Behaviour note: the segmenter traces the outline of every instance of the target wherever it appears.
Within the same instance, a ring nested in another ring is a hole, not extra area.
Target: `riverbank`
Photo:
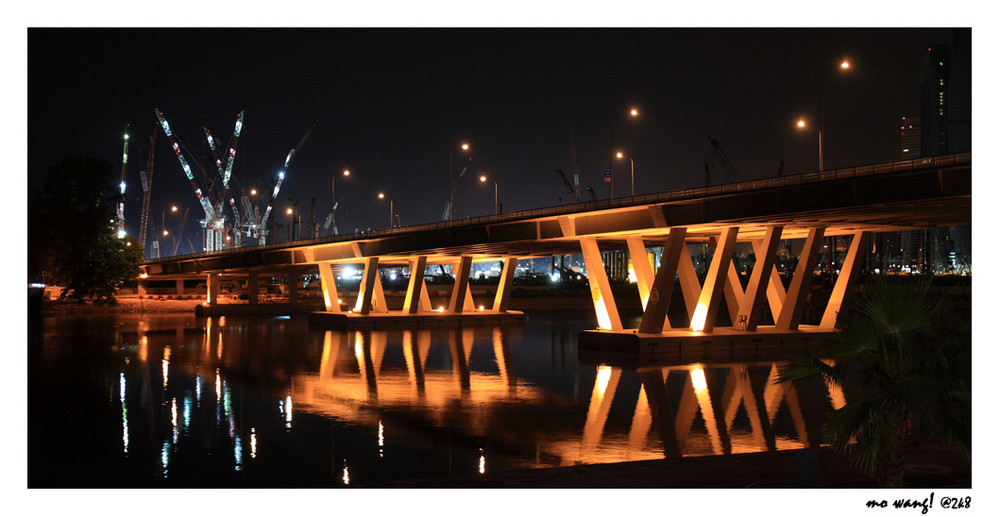
[[[395,483],[389,487],[440,488],[678,488],[847,488],[852,489],[879,488],[877,483],[851,464],[848,458],[827,447],[816,449],[790,450],[756,453],[682,458],[548,468],[492,473],[476,477],[420,479]],[[971,464],[957,448],[922,442],[908,444],[906,455],[905,488],[971,488]]]
[[[79,303],[67,301],[45,301],[42,307],[42,315],[110,314],[121,313],[163,313],[186,312],[193,314],[196,306],[201,304],[204,300],[200,297],[189,299],[160,299],[140,298],[133,296],[123,296],[117,298],[119,304],[114,306],[98,305],[91,303]]]

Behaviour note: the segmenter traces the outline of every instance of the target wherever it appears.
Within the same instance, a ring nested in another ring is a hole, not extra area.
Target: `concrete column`
[[[493,305],[492,310],[498,312],[506,312],[508,299],[512,289],[514,276],[516,271],[517,257],[508,257],[503,260],[502,271]]]
[[[743,319],[746,323],[746,331],[756,331],[770,277],[775,268],[775,256],[782,231],[782,227],[768,227],[763,240],[760,245],[755,247],[755,264],[737,317],[734,326],[739,325],[739,320]]]
[[[640,236],[627,236],[626,241],[634,273],[636,277],[636,281],[641,303],[644,310],[647,306],[654,278],[653,268],[651,264],[643,241]]]
[[[206,287],[207,285],[207,300],[208,304],[213,306],[217,304],[220,284],[220,277],[216,274],[210,272],[207,276]]]
[[[458,264],[454,267],[455,277],[455,285],[452,291],[449,307],[449,312],[454,313],[461,313],[466,309],[470,308],[467,299],[472,297],[469,291],[469,275],[471,270],[472,260],[472,256],[462,256]]]
[[[661,333],[664,327],[669,328],[667,315],[674,285],[674,280],[682,254],[687,254],[685,239],[686,235],[686,228],[681,227],[671,229],[660,260],[660,264],[650,288],[649,300],[645,308],[639,327],[639,332],[646,333]]]
[[[854,233],[851,243],[823,316],[820,326],[824,328],[832,329],[836,327],[838,316],[842,308],[848,305],[855,290],[857,278],[862,267],[864,259],[863,251],[867,249],[868,242],[870,238],[870,232],[864,231],[859,231]]]
[[[298,285],[300,278],[299,274],[290,274],[289,277],[289,282],[288,286],[289,292],[289,304],[294,305],[298,305]]]
[[[339,296],[335,282],[335,277],[333,273],[331,263],[326,262],[318,264],[321,280],[321,287],[324,298],[325,309],[327,312],[340,313],[342,312],[340,307]]]
[[[580,242],[589,282],[598,322],[601,329],[619,331],[624,330],[621,321],[596,239],[592,237],[581,237]]]
[[[256,305],[258,302],[258,280],[259,274],[256,272],[250,272],[247,283],[249,305]]]
[[[420,256],[410,260],[409,268],[410,270],[410,277],[404,302],[403,309],[403,314],[417,314],[419,310],[420,306],[421,295],[426,296],[424,280],[424,271],[426,267],[427,256]]]
[[[354,307],[354,312],[365,315],[370,313],[372,309],[372,299],[375,289],[376,282],[381,287],[378,270],[379,257],[367,257],[362,281],[359,287],[359,291],[357,301]]]
[[[144,298],[147,294],[147,290],[148,286],[145,282],[138,282],[137,287],[137,292],[140,298]]]
[[[184,293],[184,280],[182,279],[177,279],[175,282],[175,293],[178,295],[183,295]]]
[[[711,263],[691,323],[692,330],[710,332],[714,329],[716,317],[723,292],[723,287],[731,264],[732,256],[735,246],[738,228],[734,227],[728,227],[723,230],[713,255]]]
[[[680,255],[677,272],[689,321],[693,318],[701,290],[701,285],[696,272],[687,246],[685,245]]]
[[[784,302],[775,327],[782,330],[796,330],[799,326],[806,296],[811,285],[811,279],[823,240],[824,228],[820,227],[810,229]]]

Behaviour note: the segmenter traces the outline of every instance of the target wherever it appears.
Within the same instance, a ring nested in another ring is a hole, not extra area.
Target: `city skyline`
[[[380,191],[392,198],[402,226],[442,221],[448,201],[449,168],[455,181],[454,218],[491,214],[495,194],[506,213],[573,202],[556,169],[579,178],[582,200],[610,197],[611,187],[604,179],[614,150],[626,154],[614,164],[614,197],[638,194],[705,185],[705,165],[711,163],[713,184],[727,182],[710,142],[714,137],[742,180],[818,170],[818,126],[822,119],[825,170],[899,159],[899,119],[920,114],[920,61],[929,46],[952,43],[950,29],[36,29],[29,30],[29,190],[39,186],[45,170],[63,155],[94,155],[120,167],[122,134],[129,123],[131,140],[125,212],[127,234],[137,234],[141,200],[139,147],[157,132],[151,215],[178,204],[190,211],[184,231],[191,237],[204,214],[153,113],[162,109],[192,163],[209,153],[201,127],[209,128],[218,141],[228,141],[237,113],[246,112],[232,176],[240,189],[269,190],[289,152],[311,132],[290,166],[274,206],[273,221],[284,226],[293,202],[304,225],[311,207],[315,224],[322,225],[331,209],[332,177],[349,168],[352,177],[336,179],[340,233],[388,227]],[[82,87],[67,90],[59,77],[87,77]],[[496,183],[496,193],[477,179],[483,174]],[[849,71],[836,69],[843,58],[852,62]],[[794,126],[799,119],[809,121],[805,130]],[[197,172],[196,180],[205,192],[208,187]],[[83,56],[108,56],[98,62]]]

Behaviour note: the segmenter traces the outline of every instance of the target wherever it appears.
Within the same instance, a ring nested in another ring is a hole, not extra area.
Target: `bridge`
[[[517,260],[582,253],[600,331],[581,334],[581,345],[639,349],[659,346],[674,338],[759,339],[761,335],[798,336],[835,331],[840,310],[848,303],[873,233],[971,224],[971,152],[590,202],[359,234],[329,237],[144,261],[141,280],[203,278],[207,287],[206,312],[218,308],[219,286],[222,279],[245,279],[251,293],[247,306],[255,305],[259,277],[316,274],[321,278],[324,310],[311,313],[311,322],[335,326],[407,321],[417,325],[446,321],[461,322],[515,318],[520,314],[507,308]],[[850,243],[819,325],[802,325],[802,312],[825,236],[849,238]],[[644,314],[637,328],[625,329],[601,253],[615,250],[629,253]],[[492,306],[474,306],[468,279],[473,262],[502,262],[502,269]],[[456,278],[446,306],[431,308],[424,272],[428,265],[451,265]],[[406,267],[411,271],[402,310],[389,310],[378,271],[380,267]],[[781,281],[775,263],[780,240],[802,241],[797,264],[787,288]],[[339,295],[335,274],[347,265],[364,268],[356,300],[345,303]],[[740,242],[752,244],[756,260],[745,288],[733,266],[733,251]],[[680,285],[689,324],[674,330],[666,317],[675,284]],[[706,244],[713,250],[704,282],[697,276],[687,245]],[[716,316],[724,302],[735,325],[716,329]],[[653,264],[648,249],[663,247],[659,264]],[[774,325],[759,325],[764,310],[771,312]],[[295,286],[290,286],[290,303],[298,301]]]

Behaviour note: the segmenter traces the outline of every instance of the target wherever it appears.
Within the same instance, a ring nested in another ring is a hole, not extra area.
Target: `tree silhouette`
[[[778,382],[813,379],[841,386],[849,403],[830,414],[822,428],[823,438],[884,486],[902,486],[904,470],[904,444],[912,432],[927,438],[960,445],[967,456],[971,455],[971,320],[966,310],[957,310],[945,295],[935,300],[929,295],[930,279],[877,276],[867,290],[859,294],[851,317],[840,333],[815,354],[793,362],[782,369]]]
[[[44,188],[30,197],[28,219],[28,280],[67,287],[62,296],[79,301],[91,299],[96,303],[117,304],[114,294],[118,287],[135,280],[139,273],[138,265],[142,259],[142,249],[133,237],[121,239],[116,236],[114,225],[115,204],[119,198],[113,187],[113,166],[108,162],[92,158],[73,158],[67,157],[49,169]]]

